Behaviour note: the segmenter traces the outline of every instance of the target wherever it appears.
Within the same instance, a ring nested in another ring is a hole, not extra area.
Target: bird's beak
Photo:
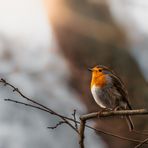
[[[88,70],[92,72],[92,68],[88,68]]]

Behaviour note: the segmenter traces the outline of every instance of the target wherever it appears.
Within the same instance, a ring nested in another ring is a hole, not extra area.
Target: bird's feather
[[[122,98],[121,99],[126,103],[128,108],[131,109],[132,109],[132,108],[129,102],[127,90],[125,88],[124,84],[121,80],[120,78],[113,74],[109,74],[109,75],[112,79],[113,86],[114,86],[121,95]]]

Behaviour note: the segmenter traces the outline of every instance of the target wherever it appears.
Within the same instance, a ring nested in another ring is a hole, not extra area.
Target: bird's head
[[[113,72],[107,67],[102,65],[98,65],[92,68],[88,68],[88,70],[92,72],[92,75],[97,77],[108,74],[112,74]]]
[[[92,68],[87,69],[92,72],[92,75],[91,88],[94,84],[96,86],[103,87],[106,83],[110,82],[110,79],[108,78],[111,78],[106,75],[113,74],[113,72],[107,67],[102,65],[98,65]]]

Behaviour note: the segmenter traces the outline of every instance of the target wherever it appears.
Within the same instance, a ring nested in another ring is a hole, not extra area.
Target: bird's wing
[[[128,94],[123,82],[122,83],[121,79],[113,74],[109,74],[112,79],[113,83],[113,85],[121,95],[124,102],[126,102],[129,109],[133,109],[132,108],[129,102],[128,98]]]

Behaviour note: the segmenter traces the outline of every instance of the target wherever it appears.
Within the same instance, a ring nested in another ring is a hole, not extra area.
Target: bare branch
[[[38,106],[37,106],[30,104],[19,101],[11,99],[4,99],[4,101],[7,101],[19,104],[27,106],[41,110],[47,112],[51,114],[54,114],[48,110],[45,109]]]
[[[88,120],[94,118],[101,117],[116,116],[131,115],[148,115],[148,110],[144,109],[137,109],[135,110],[126,110],[112,111],[108,111],[96,112],[84,115],[81,116],[81,119],[86,120]]]
[[[136,146],[135,147],[135,148],[139,148],[140,147],[147,142],[148,142],[148,138],[145,139],[145,140],[140,143]]]
[[[78,127],[76,119],[76,110],[74,108],[74,111],[72,115],[75,123],[75,127],[78,131]]]
[[[54,129],[61,125],[65,123],[64,121],[60,121],[60,122],[55,125],[56,126],[46,127],[49,129]]]
[[[80,132],[79,136],[80,138],[80,142],[79,145],[80,143],[80,148],[84,148],[84,138],[85,126],[85,122],[90,119],[94,118],[103,117],[114,116],[133,115],[148,115],[148,111],[145,109],[140,109],[136,110],[124,110],[114,111],[116,110],[110,111],[106,111],[96,112],[84,115],[83,114],[80,118],[81,121],[80,124],[79,134]],[[147,142],[147,141],[145,142],[144,140],[143,144]]]
[[[38,106],[37,106],[30,104],[29,104],[15,100],[11,99],[5,99],[3,100],[11,102],[16,103],[27,106],[38,109],[51,114],[56,116],[62,119],[63,121],[63,122],[67,124],[71,127],[72,124],[68,121],[67,120],[69,119],[65,119],[67,118],[59,114],[58,115],[53,113],[54,112],[50,112],[50,111],[45,109]],[[72,126],[72,127],[77,133],[79,132],[75,129],[76,128]],[[60,115],[60,116],[59,117],[59,115]],[[69,125],[69,123],[70,123],[70,124]]]
[[[134,132],[134,133],[143,135],[148,136],[148,133],[147,133],[143,131],[142,132],[140,131],[135,130],[131,131]]]
[[[81,121],[80,122],[79,137],[79,142],[80,148],[84,148],[84,137],[85,139],[84,135],[85,125],[86,121],[85,120],[81,120],[81,117],[80,119]]]
[[[75,109],[73,114],[72,114],[74,118],[70,118],[62,115],[58,113],[57,113],[51,109],[27,97],[17,88],[11,84],[7,82],[3,79],[0,80],[0,82],[5,86],[10,86],[8,87],[12,88],[13,92],[16,92],[22,97],[28,101],[34,104],[33,105],[19,101],[10,99],[5,99],[5,101],[8,101],[20,104],[34,108],[41,110],[56,116],[60,118],[63,121],[61,121],[54,126],[53,127],[49,127],[50,129],[54,129],[61,125],[65,123],[71,127],[73,129],[79,134],[79,140],[80,148],[84,148],[84,137],[85,127],[89,128],[96,131],[97,132],[118,138],[124,140],[131,141],[129,142],[141,143],[138,145],[148,144],[148,140],[146,138],[144,141],[136,140],[138,139],[133,139],[116,135],[112,133],[103,131],[98,129],[96,129],[88,125],[86,125],[86,122],[87,120],[99,117],[117,116],[130,115],[146,115],[148,114],[148,110],[144,109],[130,110],[110,111],[106,111],[99,113],[101,112],[96,112],[84,115],[83,114],[80,118],[80,121],[76,121],[76,115],[75,117],[76,111]],[[76,125],[74,127],[70,122],[72,122]],[[78,124],[80,124],[79,131],[78,130]],[[139,134],[140,133],[136,131],[136,133],[137,133]],[[146,136],[146,133],[145,134]]]
[[[125,137],[108,132],[104,131],[103,131],[99,129],[94,128],[90,126],[87,125],[85,126],[99,133],[103,134],[117,138],[122,139],[120,140],[125,140],[131,142],[138,143],[142,142],[142,141],[135,139]]]
[[[103,134],[117,138],[118,138],[122,140],[124,140],[136,143],[140,143],[143,141],[138,140],[125,137],[121,136],[108,132],[98,129],[92,127],[86,124],[85,125],[86,127],[95,131],[99,133]],[[49,111],[34,105],[29,104],[15,100],[9,99],[5,99],[3,100],[8,101],[16,103],[30,107],[38,109],[42,111],[44,111],[48,113],[51,113]],[[73,122],[77,122],[77,124],[81,124],[80,123],[79,121],[74,121],[74,119],[67,117],[64,116],[62,117],[68,120]]]
[[[65,123],[67,123],[73,130],[74,128],[74,132],[75,130],[78,134],[78,131],[76,129],[69,121],[59,114],[55,112],[49,108],[31,99],[27,97],[17,88],[11,84],[6,81],[7,80],[1,79],[0,82],[4,84],[4,86],[11,86],[9,87],[13,89],[13,93],[15,91],[16,92],[22,97],[28,101],[40,107],[41,108],[42,108],[49,111],[50,113],[55,115],[62,119]]]

